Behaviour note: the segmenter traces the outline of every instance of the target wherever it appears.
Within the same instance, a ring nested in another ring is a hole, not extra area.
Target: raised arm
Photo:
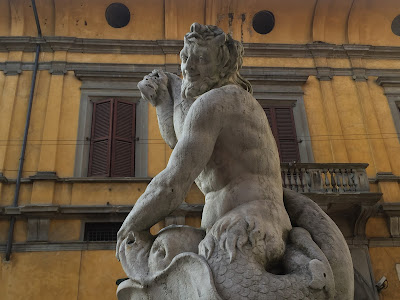
[[[144,79],[138,83],[138,87],[141,93],[143,99],[149,101],[152,105],[156,107],[156,111],[161,134],[166,143],[173,149],[177,143],[177,139],[174,128],[173,116],[174,112],[174,103],[179,102],[180,96],[181,79],[177,76],[173,74],[159,70],[155,70],[151,73],[143,78]]]
[[[213,152],[216,141],[222,127],[223,117],[223,109],[213,106],[207,98],[200,97],[192,106],[185,120],[182,138],[178,142],[173,152],[166,168],[153,179],[142,196],[137,201],[132,210],[127,217],[118,233],[117,252],[117,259],[120,244],[128,235],[131,231],[136,232],[146,230],[167,216],[172,212],[182,203],[188,192],[193,182],[206,166]]]

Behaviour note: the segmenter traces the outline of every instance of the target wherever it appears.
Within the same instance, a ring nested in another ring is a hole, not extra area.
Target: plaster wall
[[[0,299],[4,300],[9,299],[26,299],[28,294],[29,299],[63,299],[67,300],[74,299],[115,299],[115,280],[119,278],[123,278],[125,275],[118,261],[114,260],[110,261],[109,257],[113,255],[113,251],[107,251],[74,251],[52,252],[41,252],[19,253],[13,254],[13,260],[9,262],[1,261],[1,275],[0,286],[1,292]]]

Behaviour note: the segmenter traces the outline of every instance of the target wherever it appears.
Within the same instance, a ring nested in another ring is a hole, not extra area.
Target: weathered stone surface
[[[156,176],[134,206],[118,233],[117,256],[130,279],[120,284],[117,293],[119,300],[157,299],[352,299],[354,285],[351,257],[343,236],[332,220],[312,201],[306,197],[291,191],[283,191],[278,151],[264,111],[252,95],[251,85],[239,73],[242,64],[243,46],[217,27],[194,23],[186,37],[181,53],[183,81],[175,75],[155,69],[138,84],[142,97],[156,107],[161,134],[169,146],[174,149],[166,169]],[[179,226],[169,226],[154,237],[149,232],[149,228],[175,210],[183,201],[194,180],[206,197],[202,220],[202,230]]]

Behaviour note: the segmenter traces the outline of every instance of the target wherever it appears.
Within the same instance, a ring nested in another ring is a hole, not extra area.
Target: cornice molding
[[[94,250],[115,250],[116,242],[96,242],[74,241],[68,242],[33,242],[17,243],[13,243],[13,252],[37,252],[60,251],[71,251]],[[357,248],[365,246],[374,247],[400,247],[400,238],[372,238],[368,240],[366,239],[345,239],[350,248]],[[6,244],[0,244],[0,252],[4,252],[6,248]]]
[[[400,238],[370,238],[369,241],[368,246],[371,247],[400,247]]]
[[[263,67],[243,66],[240,73],[254,85],[296,85],[300,86],[304,84],[309,76],[315,76],[320,80],[329,80],[336,76],[350,76],[357,81],[365,81],[369,76],[378,77],[377,83],[385,87],[396,87],[400,86],[400,70],[392,69],[374,69],[352,68],[334,68],[326,67],[322,68],[280,67]],[[85,81],[115,81],[138,82],[146,75],[155,69],[161,69],[176,74],[180,74],[180,64],[125,64],[103,63],[78,63],[62,61],[49,61],[39,63],[39,70],[47,70],[54,75],[64,75],[69,71],[73,71],[78,79]],[[33,62],[0,62],[0,70],[5,72],[8,75],[17,75],[24,71],[33,71]]]
[[[49,52],[62,51],[84,53],[103,53],[136,54],[160,55],[169,54],[178,54],[183,46],[183,40],[125,40],[103,39],[94,39],[58,36],[47,36],[42,38],[23,36],[14,37],[8,36],[2,36],[0,39],[0,52],[17,51],[34,52],[37,44],[41,44],[41,51]],[[354,45],[350,44],[339,45],[319,42],[305,44],[280,44],[258,43],[243,43],[246,57],[285,57],[302,58],[323,57],[346,58],[355,58],[396,59],[400,59],[400,47],[388,46]]]
[[[394,202],[390,203],[382,203],[380,206],[381,211],[386,215],[388,221],[390,233],[393,238],[400,238],[400,202]]]
[[[400,87],[400,74],[397,74],[393,76],[379,76],[376,81],[378,85],[379,85],[383,87]]]
[[[0,183],[8,183],[8,179],[4,176],[2,172],[0,172]]]
[[[73,241],[69,242],[37,242],[17,243],[13,243],[13,252],[26,252],[59,251],[70,251],[93,250],[115,250],[116,242],[98,242]],[[0,251],[5,253],[6,246],[5,244],[0,244]]]

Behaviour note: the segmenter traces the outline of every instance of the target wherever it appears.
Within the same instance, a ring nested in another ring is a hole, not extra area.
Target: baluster
[[[344,191],[343,186],[343,181],[342,174],[340,169],[335,169],[336,183],[339,194],[340,193]]]
[[[355,191],[359,191],[360,189],[360,181],[357,173],[356,170],[352,169],[353,179],[354,177],[354,183]]]
[[[324,178],[323,179],[323,184],[324,190],[325,192],[329,192],[329,188],[330,184],[328,177],[328,171],[327,169],[323,169],[322,172]]]
[[[290,185],[292,190],[297,191],[296,189],[296,185],[294,173],[294,168],[291,168],[290,171]]]
[[[348,173],[349,183],[350,191],[356,191],[356,188],[355,175],[350,168],[349,170],[348,168]]]
[[[284,184],[285,182],[285,187],[290,189],[290,184],[288,176],[289,178],[289,169],[286,169],[285,172],[285,179]]]
[[[330,175],[331,180],[330,181],[332,189],[332,192],[335,193],[338,191],[337,186],[335,170],[333,169],[329,169]]]
[[[348,181],[347,170],[344,168],[343,168],[339,171],[341,171],[342,179],[343,192],[348,192],[349,190]]]
[[[300,192],[304,191],[303,190],[302,187],[301,178],[301,174],[299,169],[298,168],[294,169],[296,170],[296,179],[295,177],[296,181],[297,191]]]
[[[323,170],[319,169],[313,169],[308,171],[310,175],[311,182],[310,183],[310,187],[311,185],[310,191],[315,192],[325,192],[324,185]]]
[[[303,176],[302,177],[303,184],[304,188],[304,192],[310,192],[311,188],[311,176],[310,176],[305,168],[303,168],[302,171]]]
[[[293,168],[294,172],[294,179],[296,187],[296,191],[298,192],[302,192],[301,187],[300,173],[298,168]]]

